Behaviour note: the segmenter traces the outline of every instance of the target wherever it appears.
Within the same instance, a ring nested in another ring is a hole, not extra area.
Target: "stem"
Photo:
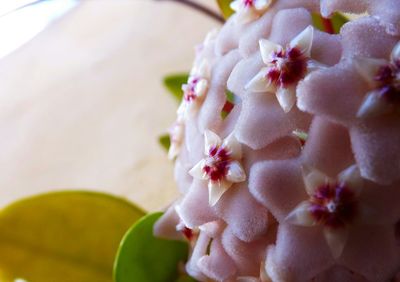
[[[205,6],[202,5],[191,0],[155,0],[158,1],[171,1],[179,3],[193,9],[206,15],[221,23],[223,23],[226,21],[225,20],[222,16],[210,9]]]

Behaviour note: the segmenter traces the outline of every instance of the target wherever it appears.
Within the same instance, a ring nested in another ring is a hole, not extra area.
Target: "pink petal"
[[[223,247],[219,238],[214,238],[211,244],[210,250],[210,254],[203,257],[199,259],[197,264],[199,268],[205,275],[210,278],[217,281],[225,281],[235,276],[237,271],[234,263],[230,257],[226,253]]]
[[[279,281],[298,281],[300,276],[302,281],[309,281],[318,274],[333,265],[333,260],[322,231],[321,227],[299,227],[287,224],[281,224],[278,230],[278,236],[275,248],[271,249],[268,254],[268,259],[266,263],[268,274]],[[269,263],[273,265],[273,268],[268,268]]]
[[[394,225],[400,218],[400,207],[399,203],[400,195],[400,183],[399,181],[389,186],[382,186],[368,181],[364,181],[364,186],[360,195],[359,201],[363,206],[364,210],[361,209],[359,217],[362,224],[379,224]]]
[[[313,72],[300,82],[297,88],[297,105],[300,109],[317,115],[321,115],[326,117],[333,121],[339,122],[343,124],[349,124],[356,119],[356,114],[365,94],[368,90],[367,86],[362,78],[358,74],[350,62],[343,61],[339,64],[327,69],[323,69]]]
[[[181,160],[177,160],[175,163],[174,171],[174,175],[175,181],[178,186],[179,192],[184,193],[186,193],[189,189],[192,184],[193,180],[193,177],[189,175],[189,170],[192,168],[190,164],[187,166],[183,165]]]
[[[284,161],[267,161],[256,163],[251,169],[249,179],[249,188],[250,192],[255,198],[258,201],[268,209],[279,222],[283,222],[289,213],[301,202],[309,198],[304,187],[301,167],[296,161],[290,160]]]
[[[318,274],[313,280],[313,282],[336,282],[340,281],[353,282],[368,282],[368,280],[364,278],[364,277],[351,271],[343,266],[335,265],[322,273]]]
[[[248,243],[241,240],[236,237],[230,228],[226,228],[222,236],[222,242],[223,246],[227,253],[232,259],[235,263],[238,269],[238,275],[243,276],[260,276],[260,265],[263,260],[265,260],[265,255],[267,246],[275,241],[276,237],[276,225],[270,229],[267,235],[262,237],[259,239]]]
[[[250,56],[253,53],[259,50],[259,42],[258,42],[260,38],[267,38],[271,30],[272,23],[275,13],[269,11],[264,14],[261,18],[253,22],[246,27],[246,31],[242,33],[239,42],[239,50],[242,56],[246,58]]]
[[[211,75],[211,79],[209,83],[209,89],[203,104],[199,112],[198,117],[199,124],[198,124],[200,132],[202,132],[206,129],[217,130],[221,126],[222,120],[221,116],[221,112],[226,101],[226,97],[227,81],[235,65],[236,65],[240,58],[238,51],[233,51],[228,53],[224,56],[218,59],[214,65]]]
[[[350,133],[354,154],[363,177],[381,184],[389,184],[400,178],[400,152],[399,148],[400,140],[400,118],[392,116],[383,116],[383,117],[366,121],[358,126],[351,129]]]
[[[180,203],[176,206],[177,212],[180,217],[183,221],[187,227],[192,228],[197,227],[208,222],[218,220],[212,209],[210,208],[208,199],[209,197],[207,187],[207,181],[198,180],[194,180],[194,181],[188,193],[184,197]]]
[[[295,8],[293,9],[288,9],[280,10],[275,16],[273,22],[271,33],[269,40],[278,44],[285,46],[289,44],[292,39],[293,39],[312,23],[310,12],[303,8]]]
[[[314,38],[312,44],[311,57],[318,62],[330,66],[338,63],[341,57],[342,49],[341,43],[341,39],[340,35],[333,35],[314,29]]]
[[[398,269],[400,262],[400,247],[394,236],[393,226],[364,226],[362,227],[355,227],[350,230],[348,241],[339,262],[340,264],[345,266],[355,272],[364,276],[370,281],[389,281],[393,274]]]
[[[290,134],[293,130],[298,129],[307,130],[311,118],[306,114],[300,112],[297,108],[293,108],[288,114],[283,111],[274,95],[265,95],[265,93],[255,93],[245,98],[242,103],[242,111],[237,123],[236,132],[236,136],[240,143],[245,144],[253,149],[259,149],[264,147],[282,137]]]
[[[238,25],[236,22],[235,16],[231,16],[228,20],[223,26],[220,31],[217,37],[215,45],[215,53],[220,56],[225,54],[234,49],[238,47],[240,37],[246,25]]]
[[[250,57],[242,60],[235,66],[229,78],[227,83],[228,89],[240,97],[248,96],[247,92],[251,91],[245,91],[246,86],[259,72],[265,66],[262,60],[261,56],[259,52],[257,52]]]
[[[247,147],[244,150],[244,157],[243,162],[245,165],[247,171],[250,170],[251,166],[256,163],[261,161],[270,160],[281,160],[293,158],[297,157],[301,152],[302,147],[300,142],[297,137],[291,136],[285,136],[275,141],[262,149],[256,150],[251,149]]]
[[[349,22],[342,27],[341,33],[343,40],[343,55],[346,57],[354,57],[352,56],[379,58],[389,59],[392,49],[399,39],[390,35],[385,32],[385,27],[381,26],[377,19],[370,17],[365,17],[358,20]]]
[[[200,232],[200,234],[196,242],[191,255],[186,265],[186,270],[189,275],[196,279],[200,281],[204,281],[206,278],[204,274],[202,272],[198,265],[198,261],[205,255],[211,239],[206,233],[202,232]]]
[[[379,19],[380,23],[384,25],[387,33],[398,36],[400,35],[400,13],[399,4],[398,0],[383,0],[379,1],[370,1],[370,5],[368,11],[372,15]]]
[[[182,233],[177,231],[176,226],[180,223],[180,219],[175,210],[175,208],[172,204],[164,214],[156,223],[154,226],[153,231],[154,231],[154,235],[158,237],[173,240],[183,240],[184,238],[182,234]]]
[[[246,242],[249,242],[267,233],[268,225],[268,212],[263,206],[256,202],[249,192],[246,184],[243,183],[232,186],[229,190],[214,208],[215,208],[215,213],[224,220],[235,235],[240,239]]]
[[[349,135],[347,129],[337,124],[328,121],[322,118],[315,118],[311,126],[310,132],[303,151],[302,157],[303,163],[324,173],[333,178],[343,170],[355,162],[353,156]]]
[[[328,17],[334,12],[339,11],[351,13],[362,13],[366,11],[367,7],[367,0],[350,0],[352,1],[344,0],[321,0],[321,12],[324,17]]]

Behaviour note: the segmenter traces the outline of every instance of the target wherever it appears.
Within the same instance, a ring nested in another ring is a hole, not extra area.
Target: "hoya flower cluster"
[[[231,6],[236,12],[219,32],[212,32],[199,48],[189,80],[183,87],[184,97],[171,133],[170,157],[175,160],[175,177],[182,196],[169,209],[155,227],[156,234],[170,238],[185,238],[191,243],[191,252],[185,270],[198,281],[369,281],[373,282],[400,281],[400,173],[400,0],[235,0]],[[359,18],[345,24],[339,34],[329,34],[312,27],[312,13],[328,17],[336,11],[362,14]]]

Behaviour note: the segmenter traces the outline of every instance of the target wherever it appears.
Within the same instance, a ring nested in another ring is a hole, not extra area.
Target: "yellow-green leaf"
[[[41,195],[19,201],[7,207],[0,212],[0,282],[11,282],[18,278],[31,282],[112,282],[112,271],[114,258],[120,241],[124,234],[134,222],[145,214],[142,210],[122,199],[99,193],[79,191],[58,192]]]
[[[183,96],[182,85],[186,83],[188,81],[189,75],[186,73],[182,73],[180,74],[175,74],[166,76],[163,81],[165,86],[169,91],[177,100],[179,102],[181,101]]]
[[[228,19],[234,12],[230,7],[230,2],[231,4],[232,0],[217,0],[217,3],[219,7],[221,12],[225,19]]]
[[[115,282],[172,282],[179,279],[179,264],[184,262],[187,258],[188,252],[188,244],[180,241],[167,240],[154,237],[153,232],[153,224],[161,217],[162,213],[158,212],[146,216],[136,223],[127,233],[121,243],[115,264],[114,275]]]
[[[171,143],[170,137],[169,134],[165,134],[159,137],[159,144],[167,151],[169,150]]]
[[[313,25],[320,30],[324,31],[329,33],[336,34],[340,33],[340,30],[343,25],[349,21],[349,19],[342,14],[340,13],[335,13],[328,19],[323,19],[321,15],[317,13],[313,13],[312,15]]]

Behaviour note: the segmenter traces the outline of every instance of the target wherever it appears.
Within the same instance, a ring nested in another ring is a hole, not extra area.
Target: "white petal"
[[[180,145],[179,145],[176,143],[171,143],[170,147],[168,151],[168,158],[171,160],[175,159],[179,154],[180,150]]]
[[[212,222],[208,222],[200,226],[199,225],[199,230],[202,232],[206,233],[209,237],[217,237],[222,231],[223,227],[219,221],[210,221]]]
[[[253,7],[245,7],[243,4],[243,8],[242,8],[237,12],[236,17],[236,22],[243,24],[245,24],[253,21],[259,18],[260,15],[258,11]]]
[[[232,184],[232,183],[225,181],[222,180],[222,181],[215,182],[217,181],[209,181],[208,187],[209,191],[209,204],[210,206],[214,206],[219,200],[225,192],[229,189]]]
[[[271,5],[273,0],[255,0],[255,4],[254,5],[257,10],[261,10],[261,11],[265,10]]]
[[[181,121],[185,120],[185,116],[187,104],[186,101],[183,100],[177,110],[178,121],[179,120],[183,120]]]
[[[307,72],[310,72],[320,69],[328,68],[327,67],[326,65],[319,62],[315,60],[311,59],[307,61]]]
[[[259,45],[262,58],[264,63],[266,64],[270,63],[271,59],[271,54],[275,53],[273,52],[278,52],[283,49],[282,46],[266,39],[260,39],[259,41]]]
[[[205,174],[203,169],[206,161],[202,160],[196,164],[189,172],[189,174],[193,177],[197,179],[208,179],[206,172]]]
[[[312,226],[316,224],[316,223],[310,212],[310,203],[307,201],[303,201],[292,211],[289,214],[286,218],[285,221],[289,223],[294,225],[305,226]]]
[[[209,78],[210,76],[210,66],[209,62],[205,59],[204,59],[194,65],[190,74],[194,77]]]
[[[260,265],[260,281],[263,282],[272,282],[272,281],[271,277],[267,274],[266,265],[265,261],[262,261]]]
[[[356,195],[359,195],[363,186],[363,180],[361,176],[360,172],[357,166],[358,165],[352,165],[340,173],[338,177],[340,182],[346,184],[346,188],[347,187],[353,191]]]
[[[228,149],[233,159],[240,160],[242,157],[242,146],[240,142],[236,139],[234,132],[232,132],[229,136],[224,139],[223,146]]]
[[[299,48],[304,55],[310,58],[313,39],[313,35],[314,31],[313,27],[310,25],[305,29],[290,42],[290,47],[295,48],[293,47]]]
[[[390,105],[383,99],[382,98],[379,93],[377,89],[376,91],[372,91],[367,94],[357,113],[357,117],[366,119],[367,118],[375,117],[384,114],[389,113],[392,109]]]
[[[206,46],[211,42],[217,38],[219,31],[219,29],[218,28],[214,28],[214,29],[207,33],[207,34],[203,42],[204,46]]]
[[[246,84],[245,89],[254,92],[274,92],[275,90],[275,86],[271,84],[270,80],[267,76],[268,70],[268,68],[262,68],[256,76],[255,76]]]
[[[243,7],[242,0],[236,0],[230,3],[230,8],[236,12],[238,12],[241,8],[242,5]]]
[[[341,255],[343,251],[347,241],[348,237],[348,229],[346,228],[334,229],[328,228],[324,228],[324,235],[328,245],[331,251],[332,255],[335,259],[338,259]]]
[[[304,166],[302,167],[303,171],[303,177],[306,190],[307,194],[311,196],[313,196],[318,188],[325,184],[329,182],[329,177],[320,171],[316,169],[308,167],[309,166]]]
[[[194,90],[197,97],[203,97],[206,93],[208,89],[208,81],[205,79],[200,79],[197,83]]]
[[[396,62],[396,61],[400,60],[400,40],[395,46],[393,49],[391,54],[391,58],[392,62]]]
[[[388,64],[387,60],[382,59],[368,58],[355,58],[353,59],[354,65],[355,67],[358,72],[370,86],[371,87],[376,87],[377,85],[377,81],[373,80],[380,68]]]
[[[230,163],[226,177],[227,180],[234,183],[238,183],[242,182],[246,180],[246,175],[243,168],[239,162],[235,161],[234,161]]]
[[[296,92],[295,88],[289,88],[279,87],[276,93],[276,96],[280,105],[286,114],[287,113],[288,113],[296,103]]]
[[[208,155],[211,148],[221,146],[222,142],[221,138],[215,133],[210,130],[205,130],[204,134],[205,138],[205,152],[204,150],[205,155]]]

